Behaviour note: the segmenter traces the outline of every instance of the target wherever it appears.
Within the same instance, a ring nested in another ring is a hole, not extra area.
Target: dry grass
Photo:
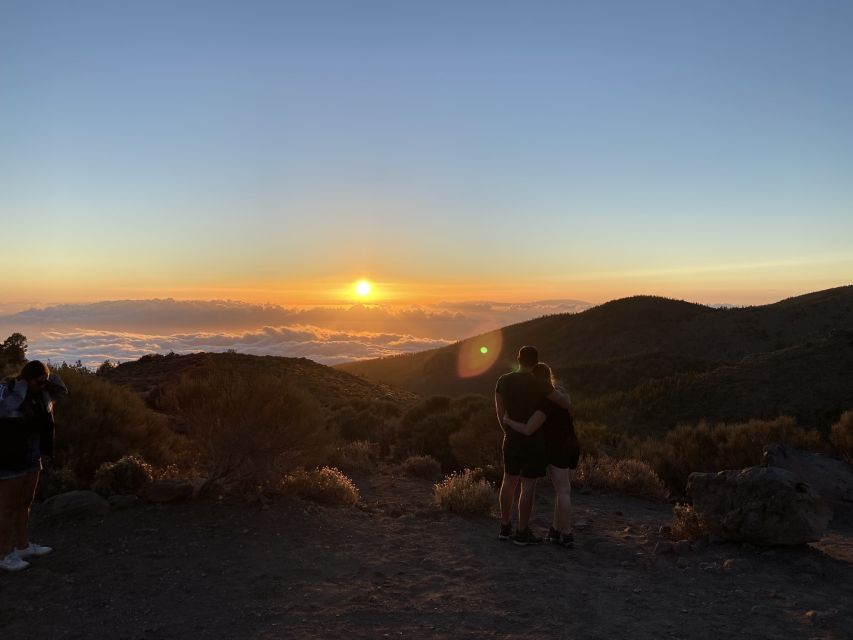
[[[427,478],[433,480],[440,478],[442,474],[442,469],[440,463],[434,457],[427,455],[421,456],[411,456],[404,461],[401,466],[403,473],[412,477],[416,477]]]
[[[347,472],[358,473],[369,473],[374,472],[377,468],[381,451],[380,444],[366,441],[353,441],[345,444],[335,450],[331,457],[331,461],[332,465]]]
[[[354,505],[360,500],[360,493],[350,478],[338,469],[331,467],[323,467],[309,471],[301,470],[284,477],[281,484],[281,489],[284,494],[325,505]]]
[[[668,499],[669,493],[662,481],[648,464],[642,461],[634,459],[614,459],[605,455],[595,456],[586,456],[581,458],[574,481],[580,486],[603,491],[615,491],[649,499],[662,500]]]
[[[140,495],[148,484],[154,479],[154,472],[151,466],[140,457],[135,455],[128,455],[116,461],[102,464],[96,471],[92,489],[101,495],[108,496],[120,494],[127,494]]]
[[[476,470],[466,470],[461,473],[455,473],[446,477],[440,482],[435,484],[434,489],[436,502],[443,508],[455,513],[484,514],[490,514],[494,509],[496,502],[495,492],[491,484],[484,480]]]
[[[838,455],[845,458],[849,461],[853,462],[853,410],[848,410],[841,415],[838,421],[831,427],[830,440]]]
[[[677,540],[687,539],[688,540],[697,540],[707,535],[707,530],[704,522],[700,515],[689,504],[676,504],[673,508],[672,535]]]

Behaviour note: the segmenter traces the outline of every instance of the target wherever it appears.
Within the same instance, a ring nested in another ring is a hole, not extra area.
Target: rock
[[[677,563],[676,563],[678,567],[682,569],[686,569],[689,565],[690,564],[686,557],[682,556],[678,558]]]
[[[662,555],[672,553],[674,552],[674,545],[667,541],[658,541],[653,550],[654,555]]]
[[[772,444],[764,448],[762,465],[766,467],[774,467],[788,470],[808,484],[835,509],[853,509],[853,465],[828,455],[802,451],[790,445]]]
[[[691,551],[691,545],[690,541],[685,539],[686,540],[680,540],[674,543],[674,550],[676,554],[681,555],[685,555]]]
[[[747,560],[743,558],[736,558],[734,559],[728,559],[724,560],[722,567],[723,570],[728,573],[747,573],[752,571],[752,564]]]
[[[768,545],[796,545],[820,540],[825,532],[832,515],[830,507],[816,492],[789,471],[774,467],[753,467],[748,469],[724,471],[717,473],[692,473],[688,478],[687,491],[693,502],[694,509],[702,518],[710,534],[723,540]]]
[[[146,497],[150,502],[163,503],[185,500],[191,498],[193,494],[193,486],[191,482],[186,480],[160,480],[152,483],[146,491]]]
[[[131,494],[119,494],[110,496],[108,499],[110,506],[117,509],[123,509],[135,506],[139,503],[139,497]]]
[[[104,516],[110,511],[110,503],[94,491],[76,490],[70,492],[59,494],[48,499],[44,502],[40,511],[40,516],[53,519],[66,518],[78,518],[94,516]]]
[[[751,614],[756,615],[767,615],[770,613],[770,609],[766,606],[761,604],[752,606],[750,610]]]

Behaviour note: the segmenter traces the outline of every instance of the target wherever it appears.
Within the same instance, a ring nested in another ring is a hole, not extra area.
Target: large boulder
[[[837,511],[853,508],[853,465],[829,455],[805,452],[789,445],[772,444],[764,447],[763,466],[781,468],[790,471],[811,487]]]
[[[723,471],[716,473],[692,473],[688,479],[687,492],[693,502],[694,509],[702,518],[711,534],[724,540],[769,545],[795,545],[820,540],[833,516],[830,507],[815,491],[789,471],[774,467],[753,467],[748,469]]]
[[[66,518],[70,519],[106,515],[110,510],[110,505],[103,497],[92,491],[77,490],[60,494],[47,499],[42,505],[39,511],[40,516],[53,519]]]

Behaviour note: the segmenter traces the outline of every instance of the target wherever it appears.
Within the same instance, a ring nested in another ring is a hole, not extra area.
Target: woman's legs
[[[0,561],[14,549],[15,528],[20,499],[24,478],[17,478],[0,480]]]
[[[553,525],[555,529],[564,533],[568,533],[572,531],[571,518],[571,482],[570,470],[549,465],[548,469],[555,491],[555,504]]]
[[[13,540],[15,548],[20,549],[24,549],[29,546],[28,529],[28,524],[29,516],[39,478],[39,471],[37,470],[28,474],[22,479],[22,483],[19,500],[19,505],[15,522],[14,536]]]

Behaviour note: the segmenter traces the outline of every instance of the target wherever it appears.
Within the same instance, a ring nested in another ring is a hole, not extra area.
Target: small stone
[[[660,555],[672,553],[674,552],[674,545],[670,542],[662,540],[657,543],[654,548],[654,555]]]
[[[755,605],[750,609],[750,613],[756,615],[766,615],[770,613],[769,608],[764,605]]]
[[[682,556],[678,558],[677,562],[677,566],[682,569],[686,569],[689,565],[690,564],[687,558],[683,556]]]
[[[723,563],[723,570],[729,573],[744,573],[752,571],[752,565],[748,560],[741,558],[737,558],[733,559],[726,559]]]

